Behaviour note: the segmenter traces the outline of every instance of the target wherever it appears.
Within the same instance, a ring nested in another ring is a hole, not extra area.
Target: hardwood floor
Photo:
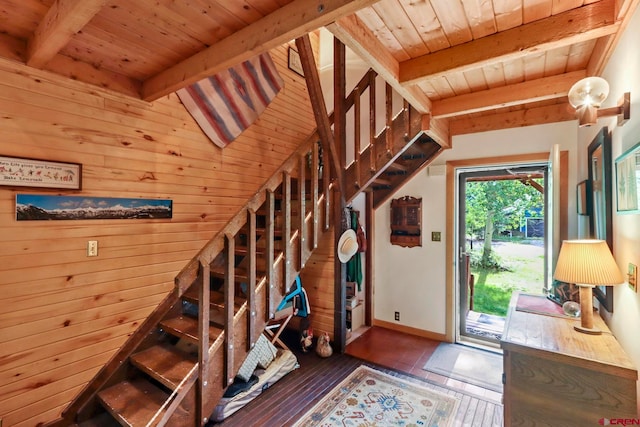
[[[425,371],[422,368],[440,342],[375,327],[364,333],[347,347],[346,354],[336,354],[326,359],[319,358],[314,352],[306,353],[299,351],[295,336],[283,334],[283,339],[297,355],[300,367],[287,375],[247,405],[222,422],[210,424],[214,426],[268,426],[279,427],[292,425],[328,392],[358,366],[363,364],[377,368],[393,375],[401,376],[405,375],[428,382],[436,386],[438,390],[461,397],[461,403],[453,426],[490,426],[501,427],[503,423],[503,409],[501,403],[502,394]]]

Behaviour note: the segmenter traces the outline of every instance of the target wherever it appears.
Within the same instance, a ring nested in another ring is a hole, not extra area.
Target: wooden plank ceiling
[[[252,56],[324,26],[367,62],[420,111],[427,114],[426,126],[434,137],[446,145],[452,134],[571,119],[574,113],[567,107],[566,96],[572,84],[584,76],[600,74],[620,34],[640,0],[236,0],[0,0],[0,60],[19,62],[133,97],[152,101]]]

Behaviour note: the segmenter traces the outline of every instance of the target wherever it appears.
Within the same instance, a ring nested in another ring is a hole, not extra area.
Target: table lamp
[[[589,334],[597,335],[603,332],[593,327],[593,298],[592,288],[601,285],[616,285],[625,282],[606,242],[602,240],[565,240],[561,247],[554,274],[554,279],[568,283],[572,283],[579,287],[581,318],[581,326],[573,326],[577,331]]]

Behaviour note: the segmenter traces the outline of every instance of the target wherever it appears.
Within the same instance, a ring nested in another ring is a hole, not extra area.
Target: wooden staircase
[[[328,231],[332,199],[332,184],[329,176],[320,177],[317,135],[304,142],[299,148],[228,223],[176,277],[174,289],[103,369],[52,425],[107,426],[190,426],[203,425],[217,404],[280,302],[317,245],[322,233]]]
[[[376,125],[375,114],[371,113],[370,127],[369,131],[370,139],[368,146],[364,150],[360,150],[360,141],[359,127],[355,126],[356,132],[354,154],[354,162],[346,168],[345,173],[347,186],[344,191],[346,200],[350,201],[362,191],[373,192],[373,208],[377,208],[394,194],[395,190],[422,170],[442,152],[443,148],[425,132],[423,124],[423,116],[405,101],[402,110],[392,118],[390,109],[392,93],[390,85],[386,84],[386,125],[381,133],[375,134]],[[376,91],[376,72],[369,70],[345,100],[345,111],[355,110],[356,118],[362,109],[359,98],[369,89],[369,96]],[[376,102],[371,97],[369,103]]]
[[[62,417],[48,426],[165,426],[188,427],[204,425],[266,325],[320,240],[322,234],[330,229],[336,199],[327,156],[322,161],[317,136],[315,132],[283,164],[278,170],[212,240],[208,242],[176,277],[174,289],[63,413]],[[343,191],[348,201],[370,187],[378,204],[440,152],[440,147],[421,130],[421,116],[405,103],[404,111],[392,119],[389,113],[385,131],[371,139],[369,146],[361,153],[358,146],[354,163],[344,170],[347,186]],[[353,107],[366,88],[375,89],[375,73],[369,71],[345,102]]]

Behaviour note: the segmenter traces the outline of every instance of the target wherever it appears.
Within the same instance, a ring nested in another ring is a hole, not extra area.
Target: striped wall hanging
[[[231,68],[177,91],[178,96],[183,104],[196,121],[205,134],[218,146],[223,148],[235,139],[258,118],[283,87],[284,82],[277,70],[269,53],[265,52]]]

